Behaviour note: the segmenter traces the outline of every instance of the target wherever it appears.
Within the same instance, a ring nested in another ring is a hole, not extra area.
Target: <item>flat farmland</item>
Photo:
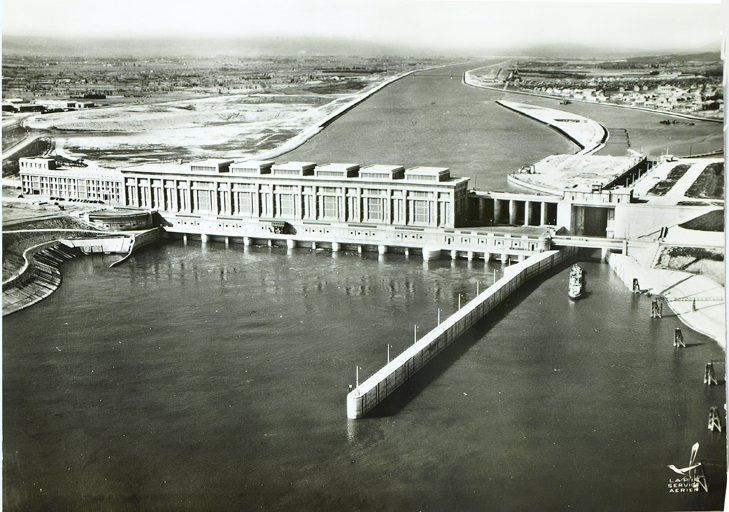
[[[86,57],[51,55],[29,57],[11,53],[3,59],[3,99],[18,98],[28,102],[57,104],[71,99],[93,105],[83,109],[37,114],[23,122],[29,133],[53,137],[57,155],[73,159],[84,158],[107,168],[151,162],[213,158],[251,158],[264,155],[286,143],[304,130],[389,79],[411,70],[442,64],[438,59],[389,57],[243,57],[219,56],[211,58],[189,57]]]

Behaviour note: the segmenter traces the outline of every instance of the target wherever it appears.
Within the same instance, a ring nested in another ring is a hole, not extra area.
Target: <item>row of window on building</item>
[[[173,213],[289,220],[322,220],[340,222],[363,222],[440,227],[455,227],[465,219],[468,178],[451,178],[447,168],[420,168],[406,169],[395,166],[371,166],[360,169],[359,165],[337,164],[289,163],[274,166],[272,162],[254,162],[231,164],[227,161],[190,164],[189,170],[176,166],[124,169],[116,173],[105,170],[86,171],[58,169],[52,158],[20,158],[20,171],[24,192],[66,199],[93,199],[121,205]]]
[[[69,177],[58,177],[21,174],[23,193],[47,196],[62,199],[89,199],[103,201],[116,204],[123,204],[120,181]]]
[[[154,209],[175,213],[187,213],[205,215],[224,215],[254,218],[277,218],[289,220],[323,220],[349,222],[366,222],[442,226],[454,226],[453,192],[413,191],[363,188],[328,187],[245,184],[234,184],[229,188],[215,190],[215,183],[193,181],[189,183],[166,179],[162,187],[162,180],[128,179],[126,187],[129,206]],[[465,193],[459,199],[465,207]]]

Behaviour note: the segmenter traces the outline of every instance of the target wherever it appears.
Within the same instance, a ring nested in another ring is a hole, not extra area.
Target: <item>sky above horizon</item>
[[[2,35],[111,38],[187,37],[319,37],[344,38],[384,45],[414,48],[452,50],[522,47],[546,44],[574,44],[611,49],[649,49],[698,48],[722,40],[721,7],[719,0],[685,3],[670,1],[650,1],[638,3],[629,1],[599,2],[584,0],[557,3],[544,1],[418,0],[381,1],[377,0],[208,0],[202,3],[197,0],[126,0],[122,2],[101,2],[97,0],[3,0]]]

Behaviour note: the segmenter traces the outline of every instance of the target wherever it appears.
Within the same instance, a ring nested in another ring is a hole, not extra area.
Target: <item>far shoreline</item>
[[[538,93],[499,88],[478,83],[471,75],[472,69],[464,73],[463,83],[468,86],[486,89],[504,93],[509,93],[553,99],[561,101],[567,99],[571,102],[577,102],[589,105],[604,106],[621,108],[633,110],[694,120],[718,123],[724,123],[723,119],[715,119],[668,111],[664,111],[631,105],[624,105],[608,102],[601,103],[599,102]]]

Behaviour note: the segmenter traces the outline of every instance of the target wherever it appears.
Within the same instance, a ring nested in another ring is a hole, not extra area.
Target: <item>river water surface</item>
[[[724,434],[707,431],[708,408],[724,404],[724,386],[705,387],[702,382],[705,362],[725,357],[717,343],[684,327],[686,349],[672,347],[673,329],[681,324],[669,313],[659,320],[650,319],[650,298],[630,294],[609,267],[584,254],[588,293],[578,303],[568,300],[566,266],[526,285],[366,420],[347,420],[345,398],[359,365],[361,379],[368,377],[395,355],[436,324],[439,308],[444,318],[503,273],[501,263],[447,259],[424,263],[420,258],[217,244],[177,242],[142,251],[120,266],[107,268],[116,257],[86,257],[64,263],[62,288],[41,303],[3,319],[3,506],[8,510],[233,510],[432,510],[584,510],[588,511],[721,510],[726,479]],[[303,145],[293,159],[444,165],[455,151],[440,135],[423,141],[411,158],[370,158],[364,143],[360,159],[352,148],[377,129],[373,112],[372,130],[339,141],[340,153],[322,151],[310,159],[311,146]],[[505,164],[484,172],[479,180],[499,182],[503,168],[514,168],[523,157],[517,148],[538,145],[530,138],[519,140],[520,129],[508,137],[485,130],[467,140],[470,147],[491,143]],[[678,477],[667,465],[686,466],[694,442],[705,466],[711,493],[671,493]],[[369,100],[309,142],[317,145],[335,135]],[[414,79],[434,82],[418,94],[428,111],[429,91],[454,82],[447,76]],[[531,160],[550,153],[550,143],[528,155]],[[420,114],[414,104],[399,122]],[[451,97],[450,111],[466,109]],[[371,98],[385,103],[387,89]],[[470,155],[461,154],[459,162],[475,162]],[[542,127],[538,134],[556,135]]]
[[[525,190],[507,183],[507,175],[552,154],[575,153],[578,148],[556,132],[535,121],[495,104],[498,99],[532,104],[579,114],[601,123],[611,134],[607,147],[596,154],[626,155],[628,148],[655,156],[667,151],[676,155],[700,154],[723,149],[722,123],[692,120],[673,125],[660,124],[667,115],[611,106],[575,102],[562,106],[558,100],[467,86],[462,81],[462,73],[479,65],[473,63],[421,72],[393,83],[358,106],[299,148],[280,157],[276,161],[350,162],[363,164],[396,164],[410,166],[441,166],[450,168],[454,176],[471,177],[470,186],[483,190]]]

